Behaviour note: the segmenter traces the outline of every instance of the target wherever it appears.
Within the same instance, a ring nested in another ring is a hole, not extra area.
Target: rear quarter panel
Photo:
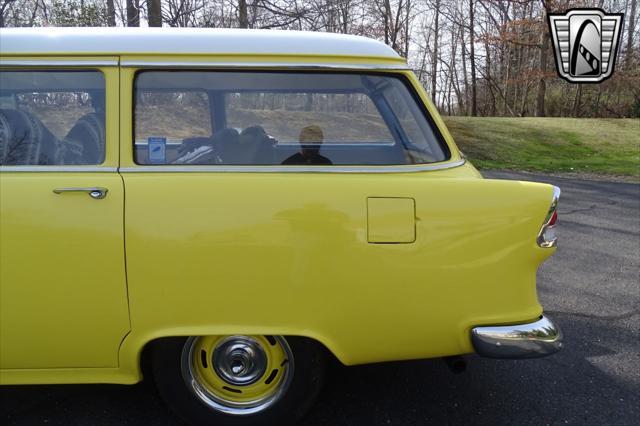
[[[539,249],[535,240],[552,198],[552,186],[534,183],[457,178],[437,178],[439,172],[400,174],[325,174],[185,173],[124,173],[127,192],[125,227],[132,328],[123,352],[133,354],[146,342],[161,336],[181,335],[253,333],[309,336],[322,342],[345,364],[441,356],[472,352],[468,331],[472,326],[532,320],[541,314],[535,287],[536,268],[554,249]],[[367,240],[367,197],[413,197],[416,208],[416,241],[409,244],[370,244]]]

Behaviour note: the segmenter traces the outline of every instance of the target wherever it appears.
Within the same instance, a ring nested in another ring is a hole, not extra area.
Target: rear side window
[[[0,71],[0,165],[95,165],[103,163],[105,156],[105,84],[103,74],[97,71]]]
[[[138,73],[135,82],[135,159],[138,164],[214,165],[395,165],[431,163],[447,160],[449,153],[434,125],[403,78],[389,75],[346,73],[187,71],[146,71]]]
[[[167,164],[177,159],[178,153],[183,146],[187,146],[197,140],[208,140],[213,133],[211,123],[211,111],[207,92],[201,91],[138,91],[135,106],[136,127],[135,131],[136,137],[135,143],[138,162],[143,164],[158,163]],[[149,156],[149,140],[151,140],[151,148],[159,149],[157,141],[163,141],[165,146],[164,152]]]

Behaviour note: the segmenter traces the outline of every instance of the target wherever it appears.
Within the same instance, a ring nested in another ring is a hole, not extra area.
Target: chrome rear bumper
[[[539,320],[531,323],[499,326],[483,326],[473,328],[471,332],[472,342],[476,352],[482,356],[493,358],[507,358],[516,359],[541,357],[552,354],[560,350],[562,346],[562,332],[547,316],[542,316]]]

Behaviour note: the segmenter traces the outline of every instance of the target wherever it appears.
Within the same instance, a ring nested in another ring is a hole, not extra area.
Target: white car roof
[[[323,55],[374,58],[382,58],[395,61],[402,60],[395,51],[383,43],[364,37],[339,34],[296,31],[184,28],[125,28],[119,27],[103,28],[3,28],[0,34],[0,55],[44,55],[49,54],[82,55],[117,55],[134,54],[157,55],[174,54],[253,55],[257,54],[272,55]]]

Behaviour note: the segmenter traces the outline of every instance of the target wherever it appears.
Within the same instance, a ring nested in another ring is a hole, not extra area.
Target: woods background
[[[367,36],[383,41],[408,60],[441,112],[447,115],[500,116],[640,117],[640,50],[637,0],[602,0],[582,1],[560,0],[0,0],[0,27],[21,26],[151,26],[284,29],[334,32]],[[596,7],[625,15],[615,72],[612,78],[600,84],[583,85],[569,84],[557,76],[546,17],[548,13],[561,12],[573,7]]]

